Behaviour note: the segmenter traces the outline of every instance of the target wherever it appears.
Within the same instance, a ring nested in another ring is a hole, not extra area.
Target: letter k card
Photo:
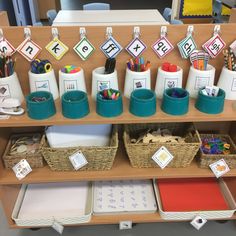
[[[57,38],[55,38],[45,47],[50,54],[54,56],[57,60],[59,60],[66,54],[69,49],[68,47]]]

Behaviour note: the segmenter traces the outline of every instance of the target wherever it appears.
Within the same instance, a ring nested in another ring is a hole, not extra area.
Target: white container
[[[230,100],[236,100],[236,71],[232,71],[228,69],[225,67],[223,67],[217,85],[219,87],[225,91],[226,95],[225,99]]]
[[[124,96],[130,98],[130,94],[131,94],[133,90],[138,89],[144,89],[142,88],[150,89],[151,87],[151,74],[150,69],[146,70],[147,71],[139,72],[131,71],[131,70],[127,68],[126,70],[125,83],[124,92]]]
[[[0,97],[11,98],[15,98],[20,100],[20,102],[23,102],[24,98],[24,97],[16,72],[15,72],[10,76],[2,78],[0,78]]]
[[[155,91],[158,98],[162,98],[164,90],[168,88],[176,88],[174,87],[182,88],[182,82],[183,72],[182,68],[178,67],[177,68],[177,72],[168,72],[161,69],[163,68],[159,67],[158,70],[156,81]]]
[[[92,71],[92,96],[94,100],[96,100],[96,96],[98,92],[103,90],[106,89],[112,89],[119,90],[118,87],[118,82],[117,73],[116,69],[113,73],[108,74],[104,74],[105,68],[106,67],[98,67]]]
[[[33,73],[30,71],[28,72],[30,85],[30,92],[41,91],[47,91],[52,93],[54,100],[56,100],[59,96],[58,88],[56,79],[55,74],[53,68],[52,70],[46,73],[38,74]]]
[[[202,88],[206,86],[212,86],[214,85],[215,69],[213,66],[209,65],[207,65],[207,69],[205,70],[198,70],[191,66],[189,72],[186,87],[186,89],[189,93],[190,97],[195,98],[197,98],[198,94],[198,91]]]
[[[86,92],[86,87],[85,82],[84,71],[81,67],[79,72],[73,73],[65,73],[60,70],[59,71],[59,85],[60,97],[66,92],[76,90],[80,90]]]

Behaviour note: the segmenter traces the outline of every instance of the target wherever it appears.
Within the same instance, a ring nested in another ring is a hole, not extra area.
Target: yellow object
[[[185,16],[207,16],[212,15],[212,0],[184,0],[183,6],[183,10],[182,15]],[[230,9],[224,6],[222,8],[222,15],[230,15]]]

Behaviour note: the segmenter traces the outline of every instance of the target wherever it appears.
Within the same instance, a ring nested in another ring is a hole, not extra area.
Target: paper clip
[[[165,26],[161,26],[161,30],[160,34],[161,38],[166,37],[167,33],[167,27]]]
[[[107,27],[106,30],[106,37],[107,39],[111,37],[112,37],[112,27]]]
[[[53,39],[58,39],[59,37],[59,33],[57,28],[52,28],[52,33]]]
[[[133,34],[134,38],[139,38],[141,34],[140,33],[140,27],[134,27],[134,29]]]
[[[192,35],[194,30],[194,26],[193,25],[189,25],[187,29],[187,36]]]
[[[3,39],[4,38],[3,31],[0,27],[0,39]]]
[[[220,32],[220,25],[215,25],[214,27],[214,31],[213,36],[218,35]]]
[[[31,32],[30,28],[24,28],[24,35],[25,39],[30,39],[31,37]]]
[[[83,27],[81,27],[80,30],[80,39],[86,38],[86,29]]]

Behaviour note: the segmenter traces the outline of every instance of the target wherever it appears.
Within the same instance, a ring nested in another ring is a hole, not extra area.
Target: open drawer
[[[21,189],[18,195],[12,214],[12,218],[18,226],[52,226],[55,221],[63,225],[69,225],[85,223],[90,221],[92,212],[92,187],[91,183],[87,182],[73,182],[69,183],[56,183],[38,184],[34,184],[22,185]]]

